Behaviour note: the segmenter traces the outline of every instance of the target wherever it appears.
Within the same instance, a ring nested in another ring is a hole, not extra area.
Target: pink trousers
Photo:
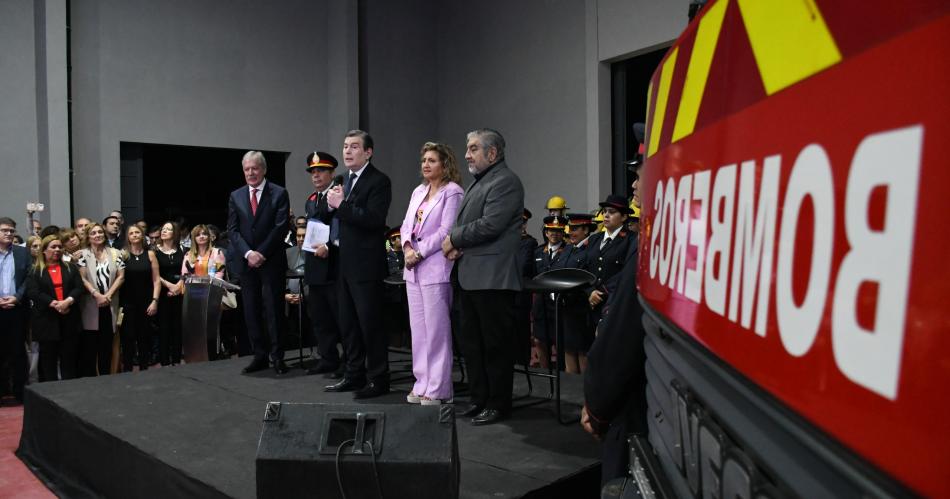
[[[445,400],[453,398],[452,370],[453,364],[451,333],[450,309],[452,302],[452,291],[450,283],[442,283],[422,285],[416,283],[406,282],[412,342],[412,369],[416,381],[412,389],[416,395]]]

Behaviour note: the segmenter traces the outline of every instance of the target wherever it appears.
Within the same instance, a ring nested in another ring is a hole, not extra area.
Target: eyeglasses
[[[15,233],[15,229],[7,228],[0,228],[0,233],[7,234],[11,234]]]

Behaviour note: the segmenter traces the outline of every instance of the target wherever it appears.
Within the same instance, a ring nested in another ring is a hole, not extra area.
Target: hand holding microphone
[[[332,187],[327,194],[327,202],[330,207],[336,210],[344,199],[342,186],[337,185]]]

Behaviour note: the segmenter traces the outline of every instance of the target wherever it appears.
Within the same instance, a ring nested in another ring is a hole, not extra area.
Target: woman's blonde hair
[[[53,241],[59,241],[62,243],[59,233],[46,236],[42,239],[40,251],[37,255],[34,262],[34,269],[38,272],[42,272],[47,266],[46,258],[44,252]],[[62,266],[66,264],[61,261]]]
[[[191,246],[189,250],[189,254],[193,262],[197,262],[198,258],[198,245],[196,241],[197,236],[202,232],[207,233],[209,237],[208,248],[210,258],[210,253],[213,248],[213,235],[210,229],[205,224],[199,224],[192,228],[190,235],[191,237]]]
[[[420,160],[428,151],[435,151],[442,163],[444,172],[443,177],[443,181],[450,181],[460,185],[461,180],[461,176],[456,158],[452,149],[449,145],[440,143],[430,142],[426,142],[422,147],[420,153]],[[423,185],[429,182],[423,177]]]

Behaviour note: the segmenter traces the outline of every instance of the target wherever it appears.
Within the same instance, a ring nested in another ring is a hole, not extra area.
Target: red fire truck
[[[679,497],[950,497],[950,264],[948,260],[950,201],[950,3],[945,0],[860,1],[848,0],[716,0],[708,3],[666,54],[652,78],[648,100],[644,166],[641,174],[642,226],[637,283],[646,312],[648,438],[640,444],[635,475],[644,493],[664,491]]]

